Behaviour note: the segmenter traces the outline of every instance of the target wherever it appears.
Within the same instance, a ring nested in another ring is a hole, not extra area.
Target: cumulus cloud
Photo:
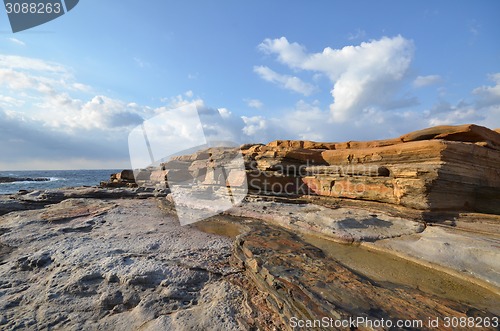
[[[241,117],[245,125],[243,128],[243,133],[247,135],[248,136],[255,136],[261,133],[265,133],[266,130],[268,126],[265,118],[261,116],[257,116],[249,117],[243,116]]]
[[[436,84],[441,82],[442,78],[438,75],[430,75],[426,76],[419,76],[413,81],[413,85],[418,88],[424,87]]]
[[[491,128],[500,128],[500,73],[494,73],[487,77],[495,84],[492,86],[481,86],[476,88],[471,91],[472,98],[469,101],[465,100],[461,100],[454,104],[441,100],[427,112],[429,119],[429,125],[457,124],[466,123],[476,123]]]
[[[313,93],[315,89],[314,85],[304,82],[299,78],[295,76],[288,75],[284,75],[280,74],[265,66],[254,66],[254,72],[258,74],[261,78],[267,81],[274,83],[283,88],[308,96]]]
[[[42,166],[43,159],[53,166],[57,160],[63,168],[74,160],[79,160],[84,164],[89,164],[90,160],[95,160],[96,165],[105,160],[111,165],[127,159],[126,137],[130,128],[142,122],[143,118],[155,113],[148,107],[98,94],[91,94],[93,88],[76,80],[71,69],[59,64],[31,58],[6,55],[0,55],[0,148],[3,153],[0,167],[13,169],[26,160],[36,160],[39,167],[45,168],[49,166]],[[27,163],[23,168],[34,168]]]
[[[9,69],[33,70],[38,71],[42,71],[48,73],[54,73],[52,72],[60,73],[64,73],[69,71],[65,66],[55,63],[38,59],[19,56],[7,55],[0,55],[0,68]]]
[[[366,109],[372,107],[383,110],[393,107],[394,101],[400,88],[400,83],[405,77],[412,61],[414,49],[413,42],[400,36],[391,38],[386,37],[368,42],[364,42],[357,46],[346,46],[340,49],[325,48],[321,53],[308,53],[305,47],[297,43],[291,43],[284,37],[276,39],[266,39],[259,45],[259,49],[264,52],[277,55],[277,60],[295,70],[306,70],[325,74],[333,84],[331,92],[334,100],[330,107],[332,118],[337,122],[344,122],[359,115]],[[402,102],[396,102],[402,105],[413,105],[413,100]]]
[[[477,97],[477,101],[478,105],[483,107],[497,104],[500,104],[500,73],[490,74],[488,78],[496,84],[493,86],[482,86],[477,88],[473,90],[473,94]]]

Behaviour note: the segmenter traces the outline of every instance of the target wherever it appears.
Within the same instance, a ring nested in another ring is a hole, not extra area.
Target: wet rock
[[[383,288],[370,282],[347,269],[334,260],[327,258],[322,251],[304,242],[294,234],[275,227],[260,226],[238,237],[233,247],[236,264],[244,266],[246,274],[266,296],[265,300],[268,307],[277,313],[286,329],[291,329],[292,318],[306,320],[320,320],[324,317],[335,320],[344,320],[362,318],[378,322],[381,318],[394,320],[399,319],[428,321],[428,318],[466,317],[471,308],[464,304],[434,297],[408,288]],[[487,311],[479,311],[481,316],[495,316]],[[365,324],[366,330],[371,328]]]

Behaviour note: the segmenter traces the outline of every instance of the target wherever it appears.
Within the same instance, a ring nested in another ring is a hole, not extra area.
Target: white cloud
[[[295,70],[308,70],[325,74],[334,85],[331,91],[334,101],[330,106],[333,119],[338,122],[344,122],[361,114],[365,108],[375,107],[379,109],[385,109],[393,107],[396,95],[412,61],[414,48],[412,41],[406,39],[401,36],[397,36],[392,38],[384,37],[380,39],[362,43],[358,46],[347,46],[340,49],[325,48],[322,53],[308,53],[303,45],[296,43],[289,43],[285,36],[278,39],[266,39],[259,45],[259,49],[268,54],[276,54],[278,61]],[[402,104],[414,104],[411,102],[403,102]],[[261,70],[267,73],[272,69]]]
[[[0,95],[0,105],[7,106],[14,106],[19,107],[23,105],[24,105],[25,102],[24,101],[10,96]]]
[[[263,103],[260,100],[256,99],[244,99],[244,100],[249,107],[257,109],[261,109],[263,107]]]
[[[482,106],[482,107],[496,104],[500,104],[500,73],[490,74],[488,78],[496,84],[493,86],[482,86],[477,88],[473,90],[473,94],[477,97],[477,101],[478,105]]]
[[[441,82],[442,78],[438,75],[430,75],[426,76],[419,76],[413,81],[413,85],[418,88],[424,87],[436,84]]]
[[[83,92],[91,92],[92,90],[93,89],[89,86],[88,85],[76,82],[72,84],[72,88],[75,90]]]
[[[185,92],[184,95],[189,98],[192,98],[194,94],[192,90],[189,90]]]
[[[26,46],[26,43],[16,38],[8,38],[10,41],[18,45],[22,46]]]
[[[266,119],[261,116],[257,116],[249,117],[243,116],[241,117],[245,125],[242,130],[245,135],[250,136],[255,136],[261,133],[265,133],[265,132],[267,128],[267,123]]]
[[[428,122],[429,126],[444,125],[453,125],[469,123],[477,123],[485,119],[484,114],[470,105],[460,104],[456,106],[450,105],[448,109],[441,108],[439,113],[430,113],[431,117],[430,117]]]
[[[264,66],[254,66],[254,72],[258,74],[261,78],[265,80],[276,84],[286,89],[308,96],[315,91],[315,87],[308,83],[304,82],[299,78],[295,76],[286,75],[282,75],[277,73],[268,67]]]
[[[60,74],[69,72],[67,68],[59,64],[41,60],[39,59],[24,57],[20,56],[4,55],[0,55],[0,68],[9,69],[33,70],[38,71],[42,71],[48,73],[58,73]]]
[[[219,108],[218,111],[222,118],[230,118],[232,115],[232,113],[226,108]]]
[[[495,74],[489,75],[489,79],[494,82],[494,86],[481,86],[472,90],[471,95],[475,98],[469,101],[465,100],[461,100],[454,105],[442,100],[437,103],[433,108],[427,111],[429,118],[428,125],[441,125],[445,124],[452,125],[468,123],[473,123],[485,126],[491,128],[500,128],[500,73]]]

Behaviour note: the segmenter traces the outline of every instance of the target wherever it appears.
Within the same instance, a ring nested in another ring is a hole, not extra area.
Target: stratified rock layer
[[[326,143],[307,141],[278,140],[265,145],[243,145],[240,149],[212,148],[189,155],[178,156],[154,170],[136,172],[136,182],[166,188],[171,181],[207,187],[229,186],[233,189],[246,186],[250,192],[263,195],[284,196],[317,195],[335,198],[358,199],[388,203],[425,211],[453,210],[500,214],[500,133],[474,124],[458,126],[440,126],[410,133],[394,139],[362,142]],[[227,167],[227,160],[239,153],[244,160],[246,174],[235,168]],[[225,164],[226,168],[223,173],[216,167]]]
[[[500,151],[470,143],[439,140],[416,141],[382,147],[323,151],[322,155],[329,166],[325,167],[308,167],[309,174],[303,179],[313,191],[320,195],[370,200],[399,204],[416,209],[445,210],[472,210],[485,212],[500,213]]]
[[[481,311],[453,301],[437,298],[409,288],[385,288],[372,283],[354,273],[334,260],[326,258],[322,251],[302,241],[294,234],[275,227],[260,226],[237,238],[233,247],[236,264],[246,270],[246,274],[266,296],[267,305],[279,313],[280,319],[287,330],[292,330],[295,320],[316,320],[339,321],[353,319],[363,319],[366,323],[355,324],[355,330],[393,329],[389,327],[375,328],[370,325],[383,320],[390,320],[393,324],[395,320],[422,321],[421,326],[414,325],[412,329],[431,329],[428,324],[429,319],[464,318],[475,316],[480,318],[493,317],[489,312]],[[331,324],[320,324],[317,330],[348,329],[350,325],[335,326]],[[440,324],[440,330],[452,329]]]

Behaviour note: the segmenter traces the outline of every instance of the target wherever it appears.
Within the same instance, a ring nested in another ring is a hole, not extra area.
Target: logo
[[[71,10],[78,4],[79,0],[4,0],[5,6],[12,30],[14,33],[29,29],[55,19],[63,15]]]
[[[248,190],[244,160],[239,146],[230,141],[222,141],[221,137],[227,137],[222,119],[218,112],[210,109],[198,109],[194,103],[179,108],[166,111],[144,122],[130,132],[128,140],[130,159],[136,181],[141,186],[169,188],[181,226],[194,223],[218,214],[240,203],[247,196]]]

